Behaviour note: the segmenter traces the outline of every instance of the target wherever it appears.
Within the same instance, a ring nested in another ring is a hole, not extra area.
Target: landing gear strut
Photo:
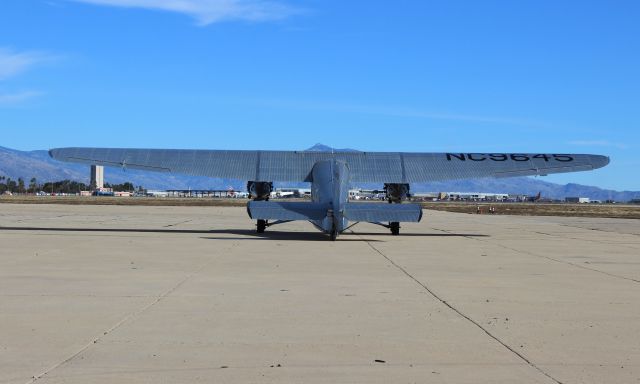
[[[265,220],[258,220],[257,223],[257,233],[264,233],[267,226],[267,221]]]
[[[390,222],[389,225],[389,229],[390,229],[393,236],[398,236],[400,233],[400,223],[398,222]]]

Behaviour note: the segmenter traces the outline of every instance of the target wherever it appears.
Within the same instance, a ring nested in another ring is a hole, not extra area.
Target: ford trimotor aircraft
[[[49,151],[51,157],[61,161],[209,177],[246,180],[252,200],[247,205],[249,216],[257,221],[257,231],[262,234],[268,226],[295,220],[309,221],[333,240],[349,227],[349,222],[369,222],[385,226],[395,235],[399,235],[401,222],[419,222],[423,216],[421,206],[416,204],[401,204],[409,195],[409,184],[414,183],[473,178],[527,176],[592,170],[608,165],[609,157],[585,154],[459,153],[343,152],[226,150],[125,149],[116,148],[57,148]],[[275,181],[280,182],[311,182],[312,202],[268,202]],[[384,184],[389,204],[348,202],[348,194],[351,183],[377,183]]]

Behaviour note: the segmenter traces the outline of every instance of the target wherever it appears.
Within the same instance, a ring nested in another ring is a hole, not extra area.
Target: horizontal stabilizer
[[[422,217],[422,209],[420,205],[414,204],[395,204],[373,203],[347,203],[345,207],[344,216],[351,221],[376,222],[419,222]]]
[[[327,215],[328,205],[323,203],[301,202],[280,202],[258,201],[250,201],[247,207],[249,215],[252,219],[261,220],[323,220]]]

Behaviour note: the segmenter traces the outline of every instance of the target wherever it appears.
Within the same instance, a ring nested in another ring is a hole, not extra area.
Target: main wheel
[[[400,234],[400,223],[398,222],[390,222],[389,228],[390,228],[392,235],[396,236]]]
[[[258,220],[257,223],[257,233],[264,233],[267,226],[267,221],[265,220]]]
[[[335,229],[333,229],[330,233],[330,237],[331,241],[336,241],[338,236],[338,231]]]

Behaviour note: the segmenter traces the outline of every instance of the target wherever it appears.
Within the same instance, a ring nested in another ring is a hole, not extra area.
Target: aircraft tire
[[[393,236],[398,236],[400,233],[400,223],[398,222],[390,222],[390,225],[389,225],[391,232]]]
[[[257,233],[264,233],[266,229],[267,225],[267,224],[266,220],[258,220],[257,223]]]
[[[338,231],[334,229],[330,232],[330,240],[332,241],[336,241],[338,236]]]

